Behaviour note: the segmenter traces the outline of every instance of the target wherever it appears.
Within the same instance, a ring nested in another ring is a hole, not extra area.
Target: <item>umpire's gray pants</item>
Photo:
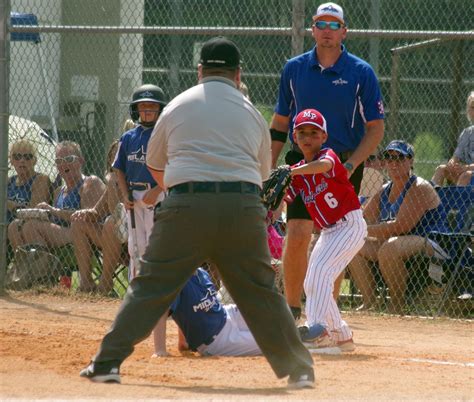
[[[94,361],[100,362],[114,360],[122,361],[133,352],[134,345],[148,337],[158,320],[168,308],[196,268],[209,259],[216,263],[224,283],[236,303],[262,351],[278,377],[283,377],[292,373],[311,370],[312,358],[300,340],[292,316],[285,300],[274,288],[274,272],[271,267],[266,230],[266,212],[258,195],[234,193],[188,193],[168,196],[157,209],[156,220],[138,275],[132,281],[112,327],[104,338]]]

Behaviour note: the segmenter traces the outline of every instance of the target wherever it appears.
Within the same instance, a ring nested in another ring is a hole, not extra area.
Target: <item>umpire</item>
[[[113,325],[103,340],[99,351],[89,366],[80,372],[82,376],[98,382],[120,382],[119,368],[122,361],[132,353],[134,345],[148,336],[159,318],[168,308],[194,271],[206,259],[216,263],[226,287],[237,304],[263,353],[280,379],[289,375],[288,386],[292,388],[314,387],[314,376],[311,356],[299,339],[292,316],[284,298],[276,292],[266,235],[266,211],[261,202],[259,194],[263,179],[268,178],[271,162],[271,141],[267,124],[263,117],[238,89],[241,77],[240,53],[234,42],[219,36],[206,42],[202,48],[198,70],[199,84],[184,92],[171,101],[161,114],[148,145],[147,164],[159,186],[168,190],[168,196],[156,210],[155,223],[138,275],[133,279]],[[212,336],[205,344],[213,342]],[[196,309],[208,307],[197,305]]]

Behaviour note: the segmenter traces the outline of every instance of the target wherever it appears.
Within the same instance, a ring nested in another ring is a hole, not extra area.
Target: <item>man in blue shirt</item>
[[[291,142],[291,148],[285,157],[286,163],[292,165],[303,159],[303,155],[293,141],[291,127],[294,116],[304,109],[311,108],[319,110],[326,118],[329,138],[326,144],[336,152],[346,168],[357,193],[362,179],[364,161],[375,151],[383,137],[384,125],[383,121],[384,113],[382,97],[376,76],[370,65],[361,59],[347,52],[342,42],[346,37],[347,29],[342,8],[334,3],[326,3],[319,6],[313,18],[312,33],[316,46],[308,52],[289,60],[286,64],[281,75],[278,99],[271,124],[272,144],[272,161],[274,167],[288,136]],[[307,264],[307,252],[313,228],[313,224],[300,197],[287,208],[287,240],[285,253],[283,258],[286,296],[295,318],[300,315],[300,301]],[[335,283],[335,295],[339,290],[339,286]]]

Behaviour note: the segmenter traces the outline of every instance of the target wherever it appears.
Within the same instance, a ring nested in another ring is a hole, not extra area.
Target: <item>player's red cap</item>
[[[326,121],[324,117],[318,110],[314,109],[305,109],[298,114],[295,119],[293,129],[295,129],[300,126],[307,124],[316,126],[321,129],[325,132],[327,132],[327,126]]]

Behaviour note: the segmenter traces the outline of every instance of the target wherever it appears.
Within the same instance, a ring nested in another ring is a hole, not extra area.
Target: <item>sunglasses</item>
[[[344,25],[339,22],[335,21],[317,21],[313,24],[317,29],[321,30],[325,30],[328,26],[330,30],[335,31],[339,30],[339,29]]]
[[[79,156],[75,155],[70,155],[60,158],[56,158],[55,161],[56,164],[69,164],[74,163],[78,158],[79,160]]]
[[[409,158],[411,157],[400,154],[386,154],[388,155],[384,155],[382,159],[385,161],[403,161],[406,159],[411,159]]]
[[[23,154],[21,153],[16,153],[12,155],[12,157],[15,161],[19,161],[19,160],[23,159],[27,161],[29,161],[33,159],[34,157],[34,155],[30,153]]]

